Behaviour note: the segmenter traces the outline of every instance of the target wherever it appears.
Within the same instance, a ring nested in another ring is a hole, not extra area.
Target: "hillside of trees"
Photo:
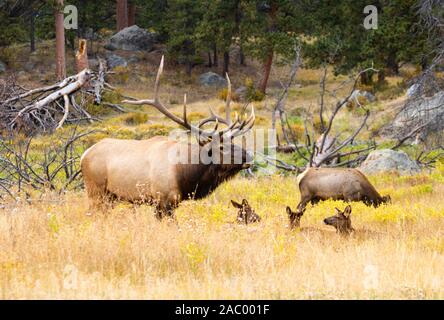
[[[378,1],[374,3],[378,10],[378,29],[365,30],[363,23],[366,16],[362,9],[368,4],[365,0],[324,2],[320,1],[266,0],[154,0],[150,1],[124,0],[106,0],[102,1],[68,0],[47,1],[39,0],[4,0],[0,6],[0,47],[6,47],[16,43],[29,43],[29,52],[35,51],[41,41],[55,38],[57,33],[54,22],[57,12],[61,16],[63,7],[74,5],[78,11],[78,29],[65,30],[64,41],[68,49],[75,50],[78,38],[97,36],[113,33],[133,24],[156,33],[160,41],[166,45],[166,52],[169,60],[179,62],[190,76],[196,65],[210,66],[221,64],[221,75],[229,72],[233,63],[230,59],[230,48],[237,46],[240,65],[245,64],[245,57],[257,59],[262,65],[262,70],[255,81],[258,89],[265,94],[272,65],[276,62],[289,63],[296,45],[300,45],[307,65],[311,67],[333,66],[335,74],[346,74],[354,70],[360,70],[371,67],[380,71],[375,75],[370,71],[361,78],[365,84],[382,83],[387,75],[398,74],[400,67],[406,64],[413,64],[426,71],[435,57],[434,52],[442,43],[442,26],[424,21],[427,16],[421,16],[421,9],[442,17],[442,1],[410,0]],[[65,73],[61,65],[58,72]]]

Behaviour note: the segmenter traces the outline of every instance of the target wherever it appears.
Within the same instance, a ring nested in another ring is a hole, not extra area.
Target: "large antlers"
[[[178,124],[195,134],[198,134],[200,143],[206,143],[210,141],[215,137],[219,137],[219,139],[232,139],[237,136],[243,135],[253,127],[255,120],[254,106],[252,108],[252,112],[249,118],[242,121],[236,113],[235,121],[231,123],[230,114],[231,90],[231,83],[227,73],[226,77],[228,84],[226,103],[226,117],[225,119],[215,114],[210,107],[210,116],[200,121],[197,126],[190,124],[187,119],[187,97],[185,93],[184,97],[183,118],[179,118],[168,110],[159,99],[159,88],[160,78],[163,71],[164,63],[164,56],[162,56],[155,83],[154,92],[154,99],[136,100],[125,100],[121,102],[134,105],[149,105],[154,107],[163,114]],[[215,123],[214,129],[210,131],[202,129],[204,125],[211,122]],[[218,127],[220,123],[225,124],[226,128],[222,130],[218,131]]]

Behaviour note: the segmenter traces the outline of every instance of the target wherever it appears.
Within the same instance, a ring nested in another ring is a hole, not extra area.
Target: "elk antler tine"
[[[156,78],[155,85],[155,91],[154,100],[157,101],[158,101],[158,95],[159,87],[160,77],[163,72],[164,64],[164,56],[162,56],[161,61],[159,66],[158,71]]]
[[[225,105],[226,119],[227,123],[229,123],[230,125],[231,119],[231,110],[230,106],[231,100],[231,92],[232,88],[230,79],[228,75],[228,73],[226,73],[227,87],[226,106]]]
[[[213,136],[217,131],[219,124],[219,122],[217,118],[216,119],[216,123],[214,128],[212,132],[211,131],[211,136]]]
[[[183,113],[183,119],[185,124],[187,124],[188,123],[187,118],[187,95],[185,92],[184,96],[184,100]]]

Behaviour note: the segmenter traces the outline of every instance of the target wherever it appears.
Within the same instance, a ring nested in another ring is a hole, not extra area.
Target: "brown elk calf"
[[[300,227],[300,221],[303,214],[304,213],[300,213],[293,211],[292,210],[288,205],[286,208],[286,210],[290,223],[289,227],[292,229]]]
[[[344,235],[348,235],[355,231],[351,224],[351,219],[350,217],[352,209],[350,205],[348,205],[342,212],[339,208],[335,208],[336,214],[323,220],[326,225],[334,226],[338,234]]]
[[[246,199],[243,199],[241,204],[233,200],[231,200],[231,202],[234,207],[239,209],[236,221],[239,223],[248,224],[258,222],[262,221],[259,215],[255,213],[254,209],[252,208],[251,207]]]
[[[362,229],[357,230],[352,227],[351,220],[351,213],[352,209],[349,204],[343,211],[335,207],[336,215],[324,219],[324,223],[331,226],[335,227],[337,233],[344,236],[351,236],[356,239],[365,240],[371,238],[380,238],[390,236],[387,233],[370,230]]]
[[[308,203],[316,204],[321,200],[333,199],[334,200],[355,201],[362,201],[367,205],[376,207],[384,203],[392,202],[390,196],[381,196],[376,190],[363,173],[356,169],[348,168],[308,168],[298,176],[297,181],[301,196],[301,200],[297,207],[297,212],[303,214]]]

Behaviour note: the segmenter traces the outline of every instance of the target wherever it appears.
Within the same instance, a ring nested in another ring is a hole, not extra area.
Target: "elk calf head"
[[[241,204],[233,200],[231,200],[231,202],[234,207],[239,209],[237,217],[237,222],[247,224],[251,223],[260,222],[261,219],[259,215],[255,213],[254,209],[252,209],[247,200],[243,199]]]
[[[336,231],[340,234],[344,235],[348,235],[352,232],[354,231],[351,224],[351,219],[350,217],[352,209],[350,205],[348,205],[342,212],[339,208],[335,208],[336,214],[323,220],[326,225],[330,225],[336,228]]]
[[[292,229],[297,228],[300,226],[300,222],[302,215],[303,217],[303,212],[299,212],[299,210],[295,212],[291,210],[292,209],[288,206],[287,205],[286,211],[289,218],[290,224],[290,228]]]

